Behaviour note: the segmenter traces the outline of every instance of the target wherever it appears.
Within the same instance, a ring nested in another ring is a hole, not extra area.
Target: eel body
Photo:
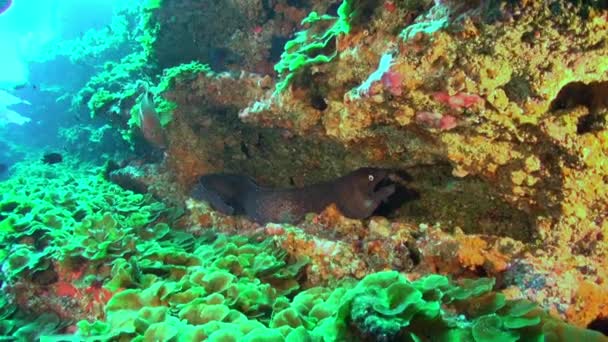
[[[206,201],[216,210],[225,214],[234,215],[244,215],[257,222],[263,224],[268,222],[285,223],[295,223],[301,221],[306,213],[319,213],[332,203],[336,205],[343,215],[350,218],[363,219],[371,216],[379,205],[395,192],[395,185],[382,182],[388,179],[389,174],[388,170],[377,168],[361,168],[332,181],[315,184],[300,188],[272,188],[260,186],[252,179],[246,176],[231,174],[212,174],[201,176],[190,195],[195,199]]]

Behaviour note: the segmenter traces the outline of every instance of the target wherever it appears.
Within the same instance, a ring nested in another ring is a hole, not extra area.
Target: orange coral
[[[484,250],[488,247],[487,242],[478,237],[474,236],[463,236],[460,240],[461,244],[458,251],[458,258],[461,264],[466,268],[473,270],[477,267],[482,265],[486,262],[486,258]]]
[[[187,136],[178,140],[174,143],[172,142],[168,151],[167,152],[168,157],[167,162],[172,170],[174,171],[177,182],[181,185],[189,185],[196,181],[196,176],[209,172],[209,167],[195,156],[197,155],[191,152],[194,148],[189,145]]]
[[[350,34],[346,35],[340,35],[336,38],[337,42],[337,49],[339,52],[344,51],[352,47],[359,45],[360,42],[369,35],[368,31],[363,30],[355,33]]]
[[[78,296],[79,292],[77,288],[72,284],[70,282],[62,281],[58,281],[54,286],[55,294],[58,296],[65,296],[74,298]]]
[[[585,280],[580,283],[575,296],[576,300],[574,304],[570,306],[566,313],[568,320],[574,324],[581,326],[585,326],[598,317],[608,317],[608,303],[605,298],[608,298],[608,288],[600,286],[594,283]]]

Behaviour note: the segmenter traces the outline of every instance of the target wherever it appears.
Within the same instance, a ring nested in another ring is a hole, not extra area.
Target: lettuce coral
[[[327,15],[320,15],[316,12],[312,12],[300,23],[303,25],[311,25],[310,29],[298,32],[294,38],[286,43],[284,48],[284,52],[281,56],[281,60],[276,64],[274,68],[283,78],[276,86],[276,93],[280,92],[286,88],[296,74],[302,71],[305,67],[316,64],[326,63],[332,60],[337,54],[331,43],[335,41],[336,37],[341,34],[348,34],[350,30],[350,23],[353,12],[353,0],[344,0],[338,9],[338,17]]]
[[[299,288],[294,279],[307,262],[286,263],[285,254],[274,252],[270,242],[252,243],[248,238],[210,235],[199,240],[199,247],[190,253],[176,248],[159,248],[158,252],[142,255],[138,263],[142,274],[135,276],[132,270],[125,270],[126,262],[122,262],[123,267],[117,267],[113,270],[114,278],[110,282],[113,288],[128,288],[113,296],[106,306],[107,321],[103,323],[79,322],[81,334],[107,338],[149,336],[157,338],[176,329],[187,332],[187,336],[207,337],[211,340],[223,338],[244,338],[255,340],[254,336],[263,336],[266,327],[262,322],[268,322],[275,302]],[[158,259],[159,254],[166,253],[159,265],[165,266],[164,278],[155,274],[164,274],[150,265],[150,259]],[[178,272],[172,278],[170,269]]]
[[[235,304],[239,298],[252,295],[259,283],[239,288],[236,277],[225,271],[207,273],[200,279],[202,267],[186,280],[175,282],[158,282],[144,290],[125,290],[114,297],[107,306],[108,318],[106,323],[79,322],[81,334],[108,338],[127,337],[146,340],[150,336],[157,338],[178,330],[190,337],[195,335],[199,338],[257,341],[263,336],[278,341],[316,340],[321,341],[365,340],[382,341],[491,341],[544,340],[565,341],[571,338],[604,341],[604,337],[599,333],[578,328],[552,317],[532,303],[524,300],[507,300],[503,294],[491,291],[495,282],[491,279],[466,280],[453,282],[440,275],[430,275],[411,282],[395,271],[371,274],[355,284],[349,281],[334,289],[318,287],[299,292],[291,301],[285,297],[275,297],[264,312],[246,313]],[[200,295],[190,297],[189,302],[172,303],[172,299],[196,286],[202,286]],[[253,296],[251,301],[261,303],[263,299]]]
[[[169,218],[171,210],[145,196],[134,194],[104,180],[99,169],[99,175],[86,169],[91,166],[74,167],[69,158],[64,164],[53,166],[29,161],[16,167],[12,178],[0,184],[0,228],[0,250],[2,254],[2,273],[0,277],[6,287],[6,294],[11,303],[19,303],[20,309],[37,312],[51,312],[63,319],[70,317],[98,312],[111,293],[96,284],[104,277],[104,269],[115,260],[138,253],[135,241],[145,237],[162,238],[167,232],[158,225],[150,225],[156,220]]]
[[[506,300],[503,294],[492,291],[494,280],[484,278],[454,282],[441,275],[429,275],[414,281],[410,281],[398,272],[391,271],[368,275],[355,286],[344,294],[337,309],[337,314],[326,319],[313,330],[313,334],[326,341],[343,340],[406,341],[486,341],[551,340],[564,341],[570,339],[600,341],[607,339],[599,333],[578,328],[553,318],[534,304],[525,300]]]

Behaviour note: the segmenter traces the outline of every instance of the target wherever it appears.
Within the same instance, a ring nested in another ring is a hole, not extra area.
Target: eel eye
[[[369,176],[368,174],[368,180],[371,182],[375,181],[374,180],[374,176],[370,174]]]

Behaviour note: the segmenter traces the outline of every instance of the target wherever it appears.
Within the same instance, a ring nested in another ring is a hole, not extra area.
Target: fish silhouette
[[[146,141],[155,146],[162,149],[166,147],[166,142],[163,129],[157,112],[154,104],[153,95],[146,87],[140,103],[139,111],[140,127]]]
[[[60,153],[52,152],[53,153],[48,153],[43,156],[42,161],[43,163],[48,164],[55,164],[59,163],[63,161],[63,157]]]

